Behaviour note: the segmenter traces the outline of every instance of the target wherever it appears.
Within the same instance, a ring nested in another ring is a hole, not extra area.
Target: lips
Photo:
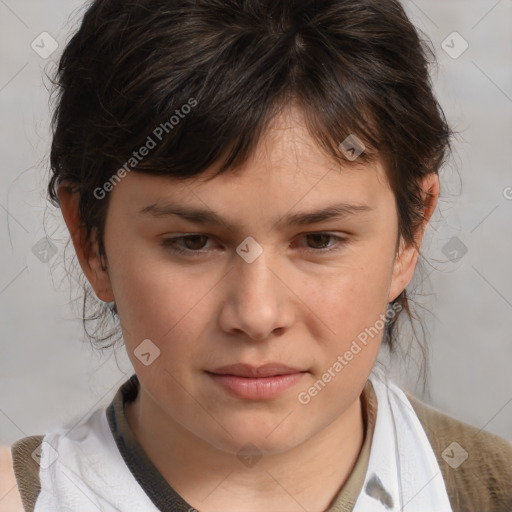
[[[212,373],[218,375],[229,375],[250,378],[259,378],[302,373],[306,371],[277,363],[270,363],[259,366],[254,366],[247,364],[240,363],[238,364],[223,366],[210,371],[207,373]]]
[[[267,400],[272,399],[296,385],[303,379],[307,371],[276,363],[270,363],[259,366],[255,366],[240,363],[221,367],[206,372],[209,377],[225,391],[239,399],[250,400]]]

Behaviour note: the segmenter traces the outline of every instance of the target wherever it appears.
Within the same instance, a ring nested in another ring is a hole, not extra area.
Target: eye
[[[346,238],[341,237],[327,233],[308,233],[301,236],[307,240],[311,250],[306,250],[306,252],[326,252],[338,250],[346,243]],[[328,245],[329,240],[334,240],[333,244]]]
[[[212,237],[202,234],[191,234],[177,237],[163,239],[161,244],[167,249],[176,254],[180,254],[194,256],[206,255],[210,251],[206,247],[207,242]],[[301,252],[318,253],[324,253],[339,250],[346,242],[346,238],[341,237],[328,233],[319,232],[321,233],[307,233],[300,236],[307,241],[309,247],[305,249],[301,249]],[[335,242],[330,244],[329,241]]]
[[[203,254],[208,251],[200,250],[204,248],[205,241],[210,238],[206,235],[200,234],[192,234],[183,236],[163,239],[162,245],[167,248],[173,252],[180,254],[195,254],[193,253]],[[179,241],[184,242],[185,248],[179,246]]]

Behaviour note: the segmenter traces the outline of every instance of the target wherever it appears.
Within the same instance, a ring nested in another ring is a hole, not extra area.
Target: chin
[[[246,454],[248,452],[254,451],[254,456],[260,455],[270,455],[282,453],[294,448],[307,440],[310,436],[303,428],[297,429],[301,425],[296,422],[284,425],[287,421],[281,423],[284,418],[280,418],[270,426],[268,421],[259,422],[255,419],[253,414],[251,419],[246,422],[235,421],[222,423],[226,430],[222,430],[221,438],[211,439],[210,443],[219,449],[238,455]]]

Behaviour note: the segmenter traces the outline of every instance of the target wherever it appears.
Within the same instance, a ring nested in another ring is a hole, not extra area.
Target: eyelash
[[[185,255],[196,257],[206,254],[207,251],[201,250],[182,249],[176,246],[177,241],[200,236],[204,236],[210,239],[212,238],[207,235],[202,235],[204,234],[193,234],[170,238],[163,239],[162,244],[168,250],[176,254]],[[327,235],[332,239],[336,239],[336,243],[328,248],[303,250],[300,252],[311,253],[329,253],[337,251],[341,249],[343,245],[347,242],[346,238],[341,237],[325,232],[315,232],[313,233],[307,233],[303,235],[304,237],[311,236]]]

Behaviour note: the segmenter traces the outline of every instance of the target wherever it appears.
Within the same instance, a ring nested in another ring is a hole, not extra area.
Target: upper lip
[[[254,378],[259,377],[265,377],[298,373],[305,372],[299,369],[277,363],[270,363],[259,366],[253,366],[249,364],[240,363],[236,364],[219,367],[209,371],[211,373],[219,375],[231,375],[243,377],[250,377]]]

